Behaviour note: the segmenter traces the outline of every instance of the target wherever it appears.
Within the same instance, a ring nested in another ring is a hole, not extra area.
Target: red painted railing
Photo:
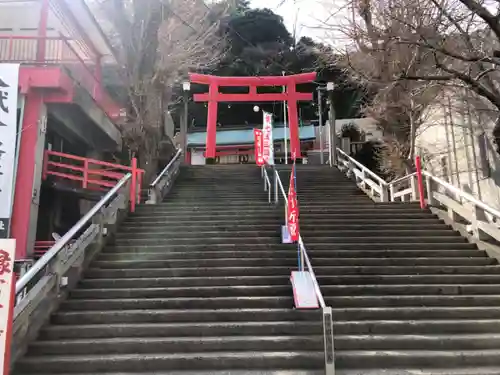
[[[132,173],[130,193],[131,211],[135,211],[136,204],[140,202],[141,189],[144,170],[137,168],[137,159],[132,159],[132,166],[128,166],[100,161],[100,160],[86,158],[54,151],[46,150],[45,152],[43,168],[43,179],[53,176],[63,179],[75,181],[81,183],[81,187],[85,189],[98,190],[104,191],[114,187],[123,176],[128,173]]]
[[[100,68],[97,61],[89,56],[85,46],[76,41],[63,37],[12,36],[0,36],[0,61],[7,62],[15,62],[29,64],[56,65],[62,65],[67,69],[72,78],[88,91],[97,103],[107,114],[111,119],[115,120],[120,117],[120,108],[107,93],[103,89],[100,77],[98,71]]]

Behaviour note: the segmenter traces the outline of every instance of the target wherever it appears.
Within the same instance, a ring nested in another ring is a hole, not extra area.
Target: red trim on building
[[[12,217],[11,230],[11,236],[16,239],[16,259],[25,259],[27,256],[27,243],[29,235],[30,221],[35,169],[35,154],[39,130],[39,121],[43,103],[43,94],[37,91],[33,91],[26,98],[21,134],[21,139],[19,152],[18,169],[15,186],[15,192]]]

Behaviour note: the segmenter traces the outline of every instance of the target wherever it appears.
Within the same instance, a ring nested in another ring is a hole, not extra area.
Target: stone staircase
[[[167,201],[157,206],[141,206],[121,227],[113,244],[104,250],[92,263],[84,278],[30,347],[28,354],[15,365],[15,374],[106,374],[110,375],[169,374],[270,374],[291,375],[322,374],[324,365],[321,311],[295,311],[289,281],[290,271],[295,264],[296,251],[292,245],[280,245],[280,228],[284,211],[269,204],[262,186],[258,167],[234,166],[184,167]]]
[[[497,262],[442,222],[428,210],[423,211],[416,204],[374,203],[340,172],[327,167],[299,166],[297,183],[301,217],[301,232],[327,303],[333,310],[337,374],[401,375],[406,374],[500,374],[500,268]],[[285,170],[279,172],[284,185],[288,186],[289,172]]]

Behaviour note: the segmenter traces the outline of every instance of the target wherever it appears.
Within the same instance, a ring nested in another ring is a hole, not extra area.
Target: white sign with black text
[[[15,160],[17,129],[17,120],[19,73],[20,64],[0,64],[0,203],[0,238],[7,238],[11,215],[14,185]]]

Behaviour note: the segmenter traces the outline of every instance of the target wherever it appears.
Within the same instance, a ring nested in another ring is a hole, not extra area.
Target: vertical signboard
[[[12,331],[12,324],[15,295],[14,261],[15,255],[15,239],[0,239],[0,353],[4,353],[1,357],[3,362],[0,368],[2,370],[1,375],[8,375],[10,366],[10,354]]]
[[[255,160],[257,165],[260,166],[264,165],[263,152],[263,139],[262,130],[258,129],[254,129],[255,149]]]
[[[269,165],[274,165],[274,152],[273,133],[272,118],[272,114],[267,112],[263,111],[263,158],[265,163]]]
[[[7,238],[11,215],[14,183],[15,160],[17,125],[18,90],[19,76],[19,64],[0,64],[0,203],[0,238]]]
[[[287,210],[288,214],[287,223],[291,241],[296,242],[299,240],[299,212],[294,178],[295,172],[295,164],[294,164],[291,172],[289,188],[288,195]]]

